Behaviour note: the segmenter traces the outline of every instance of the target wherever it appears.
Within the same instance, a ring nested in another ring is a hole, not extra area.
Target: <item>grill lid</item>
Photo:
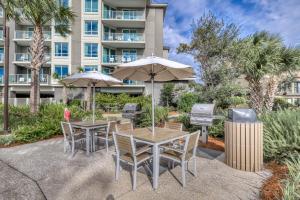
[[[194,104],[191,111],[191,115],[200,116],[198,117],[203,116],[208,116],[213,117],[214,107],[216,105],[212,104]]]
[[[139,105],[137,104],[131,103],[127,103],[123,108],[123,112],[134,112],[142,110],[141,109]]]

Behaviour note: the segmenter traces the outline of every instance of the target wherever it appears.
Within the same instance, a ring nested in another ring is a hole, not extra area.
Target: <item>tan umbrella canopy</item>
[[[117,69],[113,72],[113,76],[119,79],[124,79],[142,81],[151,81],[152,85],[152,131],[154,135],[154,130],[155,125],[154,118],[154,81],[158,81],[160,82],[164,81],[179,80],[192,77],[194,74],[193,70],[191,66],[182,64],[177,62],[155,56],[151,56],[128,63],[123,64],[119,65]]]
[[[68,85],[70,85],[80,87],[84,87],[93,86],[93,123],[95,120],[95,87],[106,87],[114,85],[119,85],[123,82],[115,78],[101,73],[96,71],[89,71],[91,72],[77,73],[76,73],[63,79],[62,82]]]

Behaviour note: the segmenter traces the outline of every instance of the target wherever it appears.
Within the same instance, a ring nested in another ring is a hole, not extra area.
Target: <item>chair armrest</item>
[[[136,151],[136,155],[138,155],[151,150],[152,147],[148,145],[147,145],[143,147],[142,147]]]

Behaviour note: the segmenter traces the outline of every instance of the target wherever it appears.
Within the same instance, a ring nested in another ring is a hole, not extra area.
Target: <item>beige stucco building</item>
[[[144,57],[154,55],[162,57],[168,57],[168,49],[163,47],[163,30],[164,20],[167,4],[161,4],[153,3],[149,0],[59,0],[62,5],[71,7],[72,11],[75,12],[76,17],[71,27],[72,31],[67,37],[63,37],[56,33],[53,26],[49,25],[44,27],[44,31],[46,50],[46,59],[49,61],[43,65],[40,76],[41,88],[41,98],[52,98],[58,100],[62,100],[62,87],[57,80],[78,71],[79,67],[85,71],[97,70],[107,74],[111,74],[115,67],[119,64],[132,61]],[[10,75],[10,98],[16,101],[28,101],[30,88],[30,69],[28,69],[31,58],[28,50],[32,42],[33,28],[27,20],[23,20],[17,23],[11,20],[8,24],[10,31],[9,71]],[[97,91],[118,93],[143,94],[146,89],[145,83],[126,80],[124,80],[124,86],[111,88],[99,88]],[[0,92],[3,85],[3,62],[4,64],[3,34],[0,34]],[[73,97],[80,96],[82,92],[79,88],[78,90],[73,90]],[[0,10],[1,25],[3,31],[3,11]]]

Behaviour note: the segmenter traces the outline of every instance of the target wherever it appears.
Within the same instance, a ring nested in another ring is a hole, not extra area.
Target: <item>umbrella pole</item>
[[[154,100],[155,102],[154,97],[154,77],[151,78],[152,90],[152,133],[154,136],[155,132],[155,104]]]
[[[95,123],[95,84],[92,86],[94,86],[93,89],[93,123]]]

